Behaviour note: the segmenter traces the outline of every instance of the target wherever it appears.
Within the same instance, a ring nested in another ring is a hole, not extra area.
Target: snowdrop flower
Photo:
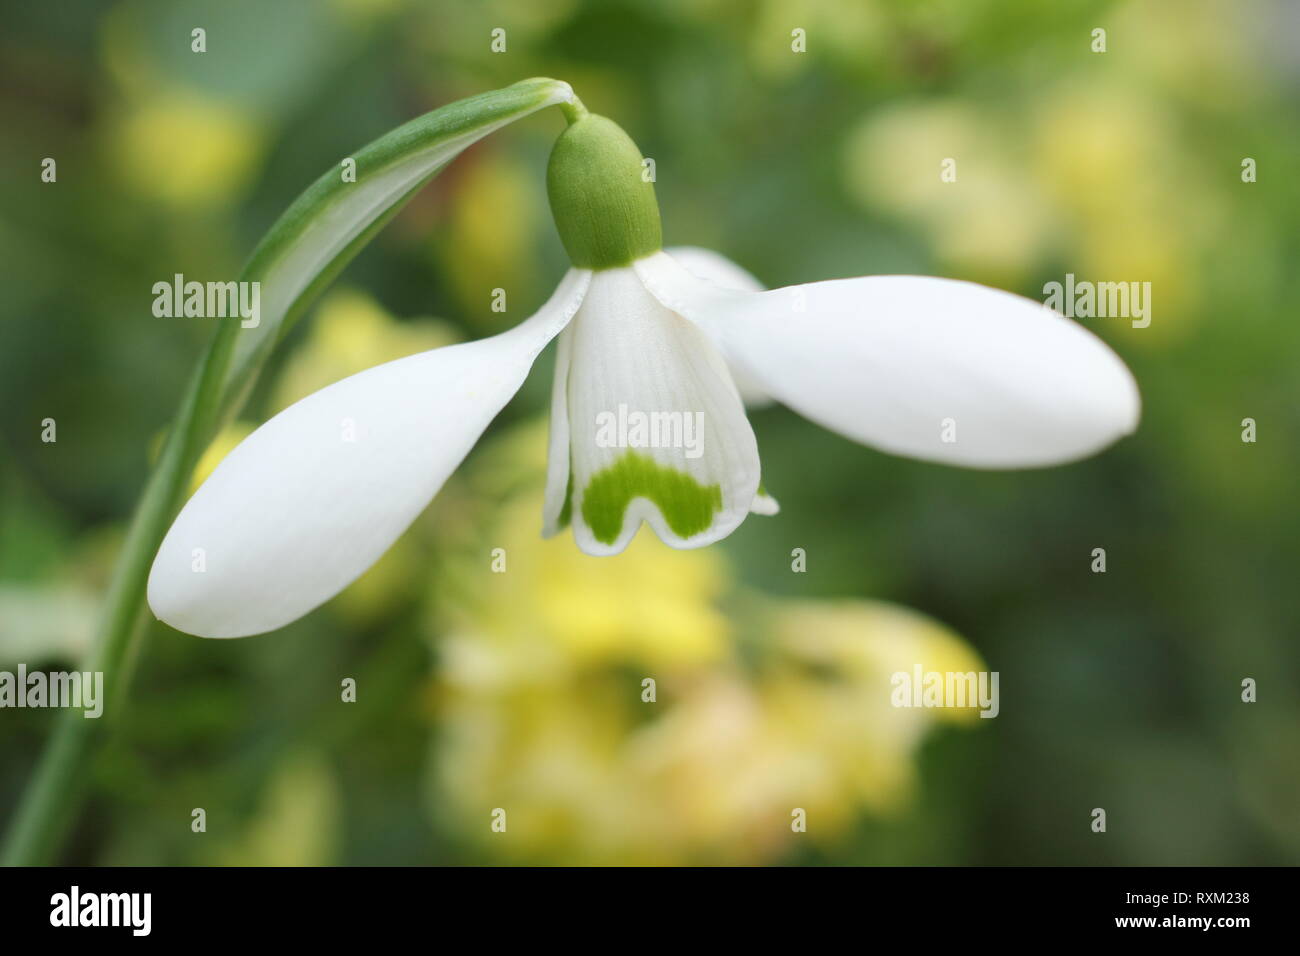
[[[577,546],[591,555],[619,554],[645,521],[670,546],[695,549],[726,537],[752,512],[773,514],[776,503],[762,491],[759,452],[741,397],[775,399],[824,427],[884,451],[942,463],[983,468],[1019,468],[1063,463],[1094,453],[1135,428],[1139,411],[1138,389],[1122,360],[1087,330],[1031,300],[967,282],[916,276],[874,276],[762,291],[753,277],[716,254],[697,250],[663,251],[657,202],[635,143],[611,120],[577,110],[553,149],[546,178],[554,219],[573,266],[546,305],[515,328],[487,339],[424,352],[361,372],[309,396],[268,421],[231,452],[183,508],[160,547],[148,583],[148,600],[157,617],[183,631],[209,637],[241,637],[284,626],[331,598],[373,564],[425,508],[524,380],[540,351],[558,336],[543,528],[550,536],[571,525]]]

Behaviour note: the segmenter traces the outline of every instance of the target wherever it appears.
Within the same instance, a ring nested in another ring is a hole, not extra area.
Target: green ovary
[[[672,531],[681,538],[687,538],[709,529],[715,514],[723,507],[720,484],[703,485],[687,474],[656,462],[647,456],[628,451],[615,462],[594,475],[587,486],[583,498],[581,513],[596,539],[605,544],[613,544],[622,528],[627,507],[634,498],[645,498],[656,505]]]

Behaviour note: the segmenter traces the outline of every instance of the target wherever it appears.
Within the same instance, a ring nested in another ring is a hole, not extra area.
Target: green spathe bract
[[[645,498],[657,506],[674,534],[682,538],[689,538],[708,529],[723,504],[720,484],[704,485],[688,474],[657,462],[648,456],[629,451],[612,464],[593,475],[584,492],[581,513],[596,539],[607,545],[616,541],[623,526],[626,509],[634,498]]]
[[[552,148],[547,175],[548,194],[556,228],[574,267],[598,270],[622,267],[662,249],[660,216],[653,184],[643,176],[643,156],[634,142],[617,124],[607,118],[583,112],[574,112],[571,123]]]

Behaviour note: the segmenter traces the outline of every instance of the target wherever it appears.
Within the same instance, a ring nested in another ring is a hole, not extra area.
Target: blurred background
[[[5,4],[0,57],[0,669],[72,669],[86,646],[129,514],[189,374],[212,331],[205,319],[155,319],[150,286],[168,278],[231,279],[262,233],[314,177],[397,124],[452,100],[539,74],[568,80],[592,110],[616,118],[655,162],[667,242],[718,249],[772,286],[868,273],[913,272],[971,279],[1042,299],[1044,283],[1065,278],[1152,282],[1152,324],[1084,319],[1129,362],[1144,393],[1141,431],[1094,459],[1049,470],[984,474],[898,459],[843,441],[777,406],[752,413],[777,517],[750,519],[719,547],[674,553],[646,532],[618,559],[585,558],[567,537],[539,540],[550,352],[432,507],[373,570],[327,606],[271,637],[205,642],[154,624],[139,658],[129,706],[86,772],[90,796],[61,860],[76,864],[563,863],[1285,864],[1300,861],[1300,510],[1300,327],[1295,310],[1300,258],[1300,11],[1288,1],[688,0],[506,2],[502,0],[127,0],[117,3]],[[238,423],[219,438],[206,468],[259,422],[303,395],[379,361],[506,328],[545,300],[567,265],[545,205],[544,162],[563,119],[552,109],[489,137],[438,177],[355,261],[280,349]],[[1000,672],[1001,715],[889,707],[889,674],[922,660],[929,669]],[[10,816],[58,713],[0,710],[0,822]],[[57,184],[40,182],[42,158],[57,158]],[[495,287],[508,289],[510,312],[490,311]],[[192,28],[207,30],[207,53],[190,52]],[[192,808],[207,810],[207,833],[190,832]],[[496,547],[507,549],[508,573],[489,572]],[[1242,679],[1258,681],[1258,703],[1241,702]],[[957,158],[957,183],[938,178],[945,157]],[[1107,809],[1107,833],[1090,831],[1094,807]],[[791,573],[792,549],[806,549],[807,573]],[[792,809],[807,811],[808,833],[791,832]],[[57,444],[40,441],[43,419],[57,420]],[[358,681],[357,702],[339,701],[345,677]],[[643,677],[656,678],[657,702],[641,702]],[[1107,573],[1090,571],[1096,547],[1107,549]],[[507,52],[490,52],[495,27],[506,29]],[[806,30],[807,53],[791,52],[793,29]],[[1257,161],[1258,182],[1242,183],[1244,158]],[[1257,420],[1258,441],[1240,440],[1245,417]],[[508,811],[507,833],[491,831],[494,809]]]

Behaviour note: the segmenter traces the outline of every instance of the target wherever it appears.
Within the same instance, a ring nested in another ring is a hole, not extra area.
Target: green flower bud
[[[583,111],[570,113],[570,124],[556,141],[549,160],[547,178],[549,200],[557,230],[574,267],[600,270],[625,266],[662,249],[661,222],[653,184],[643,178],[643,156],[629,136],[612,120]]]

